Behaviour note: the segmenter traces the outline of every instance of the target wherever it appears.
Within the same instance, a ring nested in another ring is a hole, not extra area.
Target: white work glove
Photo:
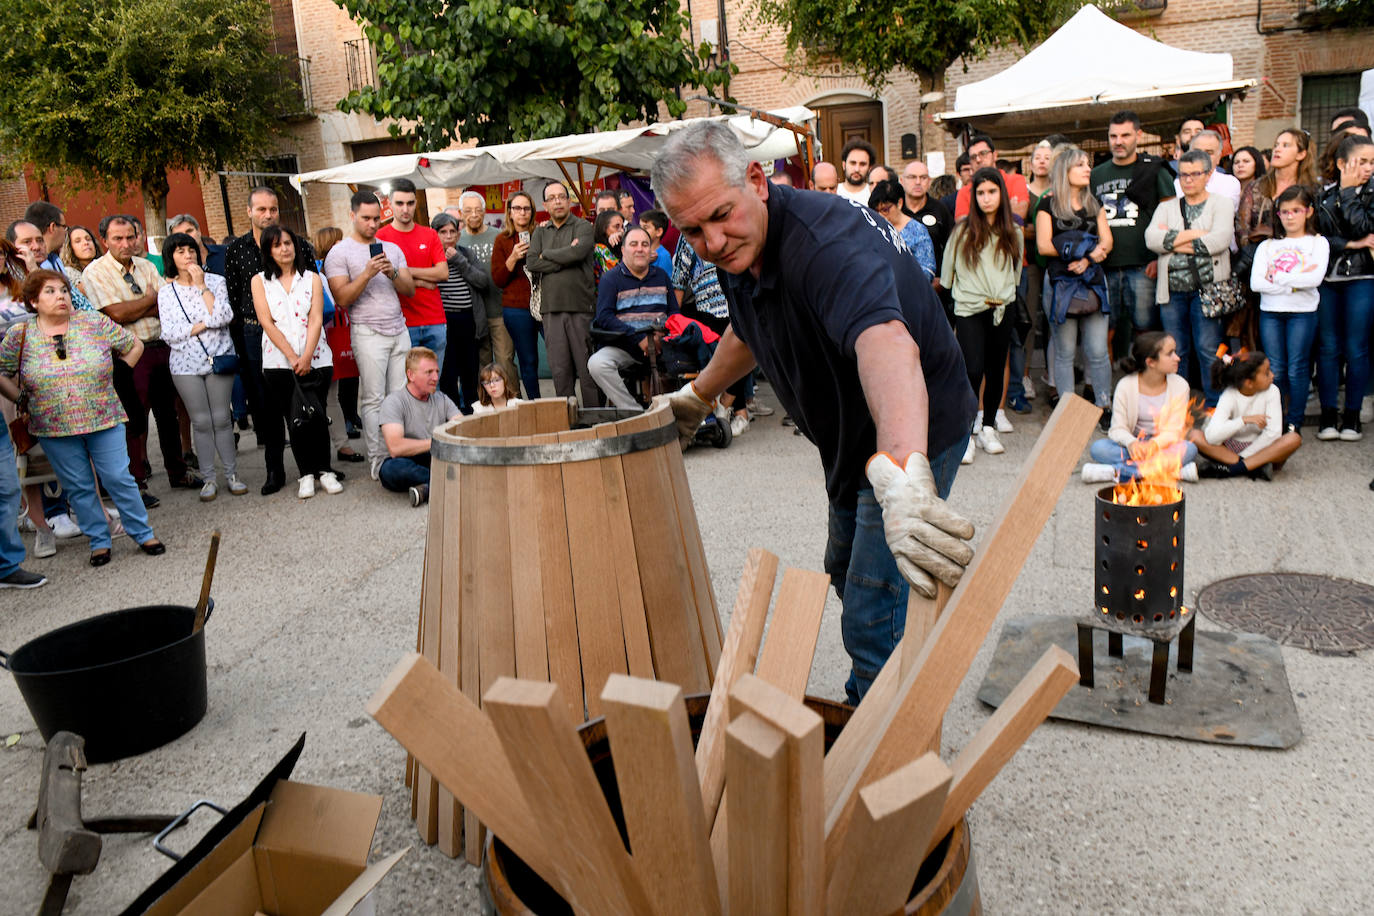
[[[866,473],[882,511],[885,536],[900,571],[913,588],[929,599],[936,597],[936,579],[951,587],[955,587],[974,553],[967,541],[975,534],[973,525],[955,512],[940,498],[926,457],[915,451],[909,456],[904,471],[886,452],[879,452],[868,462]]]
[[[701,397],[697,392],[691,381],[667,397],[675,419],[681,448],[685,451],[692,443],[699,426],[712,411],[712,404]]]

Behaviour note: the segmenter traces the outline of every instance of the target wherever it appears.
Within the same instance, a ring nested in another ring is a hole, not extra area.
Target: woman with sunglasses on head
[[[147,522],[147,513],[131,471],[123,424],[128,420],[114,391],[111,354],[131,368],[143,354],[143,344],[126,328],[116,324],[99,312],[73,310],[67,277],[52,271],[39,269],[29,274],[23,284],[23,299],[37,314],[9,329],[0,348],[0,392],[17,401],[21,395],[27,396],[31,420],[28,428],[41,445],[75,511],[80,528],[90,541],[92,566],[105,566],[111,559],[111,532],[100,502],[94,471],[119,511],[123,527],[147,555],[158,556],[166,551]]]
[[[216,451],[224,468],[227,488],[232,495],[245,495],[249,488],[237,477],[231,401],[233,384],[237,369],[237,357],[228,330],[233,314],[224,277],[204,272],[200,245],[190,234],[177,232],[168,236],[163,245],[163,272],[168,281],[158,292],[158,308],[162,339],[172,348],[169,362],[173,383],[189,414],[203,482],[199,499],[205,503],[216,498],[218,491],[215,466]]]
[[[507,202],[507,220],[493,247],[491,269],[493,280],[501,289],[504,321],[514,343],[520,376],[528,399],[540,398],[538,371],[538,339],[542,334],[542,325],[530,312],[532,288],[524,266],[528,252],[530,235],[534,227],[534,208],[532,196],[519,190]]]

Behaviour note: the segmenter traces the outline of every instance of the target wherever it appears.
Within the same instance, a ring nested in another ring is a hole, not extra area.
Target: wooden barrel
[[[580,411],[573,400],[541,399],[449,423],[433,433],[430,503],[421,598],[419,650],[476,702],[503,675],[558,682],[578,719],[600,715],[600,692],[612,672],[671,681],[690,691],[709,691],[720,652],[722,632],[671,410],[664,402],[646,412]],[[422,837],[454,856],[458,851],[457,802],[426,773],[415,769],[413,808]],[[480,860],[480,836],[470,816],[465,851],[473,864]]]
[[[982,910],[967,821],[963,819],[930,854],[913,880],[913,892],[904,912],[908,916],[981,916]],[[496,837],[489,837],[482,866],[481,903],[484,916],[560,916],[572,913],[565,900]],[[598,719],[585,723],[579,732],[622,838],[628,842],[604,719]],[[824,723],[824,741],[827,751],[853,713],[853,707],[816,697],[805,697],[805,704],[820,716]],[[697,695],[684,698],[694,740],[699,737],[710,695]],[[551,842],[576,843],[577,837],[557,837]]]

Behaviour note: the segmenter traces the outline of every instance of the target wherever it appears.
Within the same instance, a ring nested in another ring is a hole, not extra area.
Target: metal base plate
[[[1176,665],[1177,644],[1171,647],[1166,704],[1157,706],[1147,701],[1152,645],[1148,640],[1124,636],[1124,658],[1109,657],[1106,632],[1094,632],[1096,688],[1090,689],[1075,685],[1050,715],[1055,718],[1151,734],[1213,743],[1284,749],[1294,746],[1303,735],[1278,644],[1266,637],[1249,634],[1197,630],[1193,672],[1178,673]],[[1077,658],[1077,618],[1069,616],[1031,616],[1006,622],[990,666],[978,693],[978,700],[996,708],[1051,644],[1058,645]]]

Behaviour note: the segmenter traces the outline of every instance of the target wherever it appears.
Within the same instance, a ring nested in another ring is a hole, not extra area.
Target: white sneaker
[[[52,530],[38,530],[35,536],[33,554],[34,558],[45,558],[54,556],[57,550],[56,545],[56,536]]]
[[[1036,396],[1033,381],[1027,374],[1022,380],[1024,397],[1028,400],[1034,400]]]
[[[972,429],[975,433],[983,427],[983,412],[981,409],[976,412],[974,420],[972,425]]]
[[[1361,441],[1362,437],[1362,433],[1361,429],[1348,427],[1342,427],[1338,433],[1340,441],[1351,442]]]
[[[62,513],[48,520],[49,525],[58,539],[68,539],[77,537],[81,535],[81,529],[68,513]]]
[[[973,463],[976,451],[976,439],[970,436],[965,454],[961,460],[961,465],[970,465]]]
[[[235,473],[227,476],[226,484],[229,491],[232,495],[243,495],[247,494],[249,489],[247,485],[238,478]]]
[[[1116,481],[1116,471],[1111,465],[1090,462],[1085,463],[1081,471],[1081,478],[1084,483],[1111,483]],[[1196,465],[1188,465],[1194,470],[1194,480],[1196,477]]]
[[[338,480],[334,472],[323,472],[320,476],[319,481],[326,493],[332,495],[336,495],[343,492],[342,484]]]
[[[986,453],[995,455],[1003,453],[1005,451],[1004,447],[1000,441],[997,430],[992,427],[984,426],[978,434],[978,441],[980,445]]]
[[[36,526],[26,513],[20,516],[18,523],[18,531],[25,533],[31,533],[36,531]]]
[[[1182,467],[1180,474],[1180,480],[1186,482],[1198,482],[1199,478],[1198,468],[1195,462],[1191,462]]]
[[[379,481],[379,473],[382,462],[381,459],[372,458],[370,464],[370,477],[375,481]]]
[[[733,436],[738,436],[747,430],[750,424],[750,420],[746,413],[742,412],[737,412],[730,421],[730,429]]]
[[[1014,428],[1005,414],[1004,409],[997,409],[995,416],[995,420],[996,430],[1000,433],[1010,433],[1014,432]]]
[[[315,480],[313,476],[308,474],[300,478],[298,484],[298,498],[303,499],[307,499],[315,496]]]
[[[1334,426],[1326,426],[1319,429],[1316,435],[1317,439],[1323,441],[1330,441],[1337,440],[1340,436],[1340,430]]]
[[[218,488],[216,484],[213,480],[206,480],[203,485],[200,491],[199,496],[200,501],[205,502],[213,501],[217,496],[218,492]]]

